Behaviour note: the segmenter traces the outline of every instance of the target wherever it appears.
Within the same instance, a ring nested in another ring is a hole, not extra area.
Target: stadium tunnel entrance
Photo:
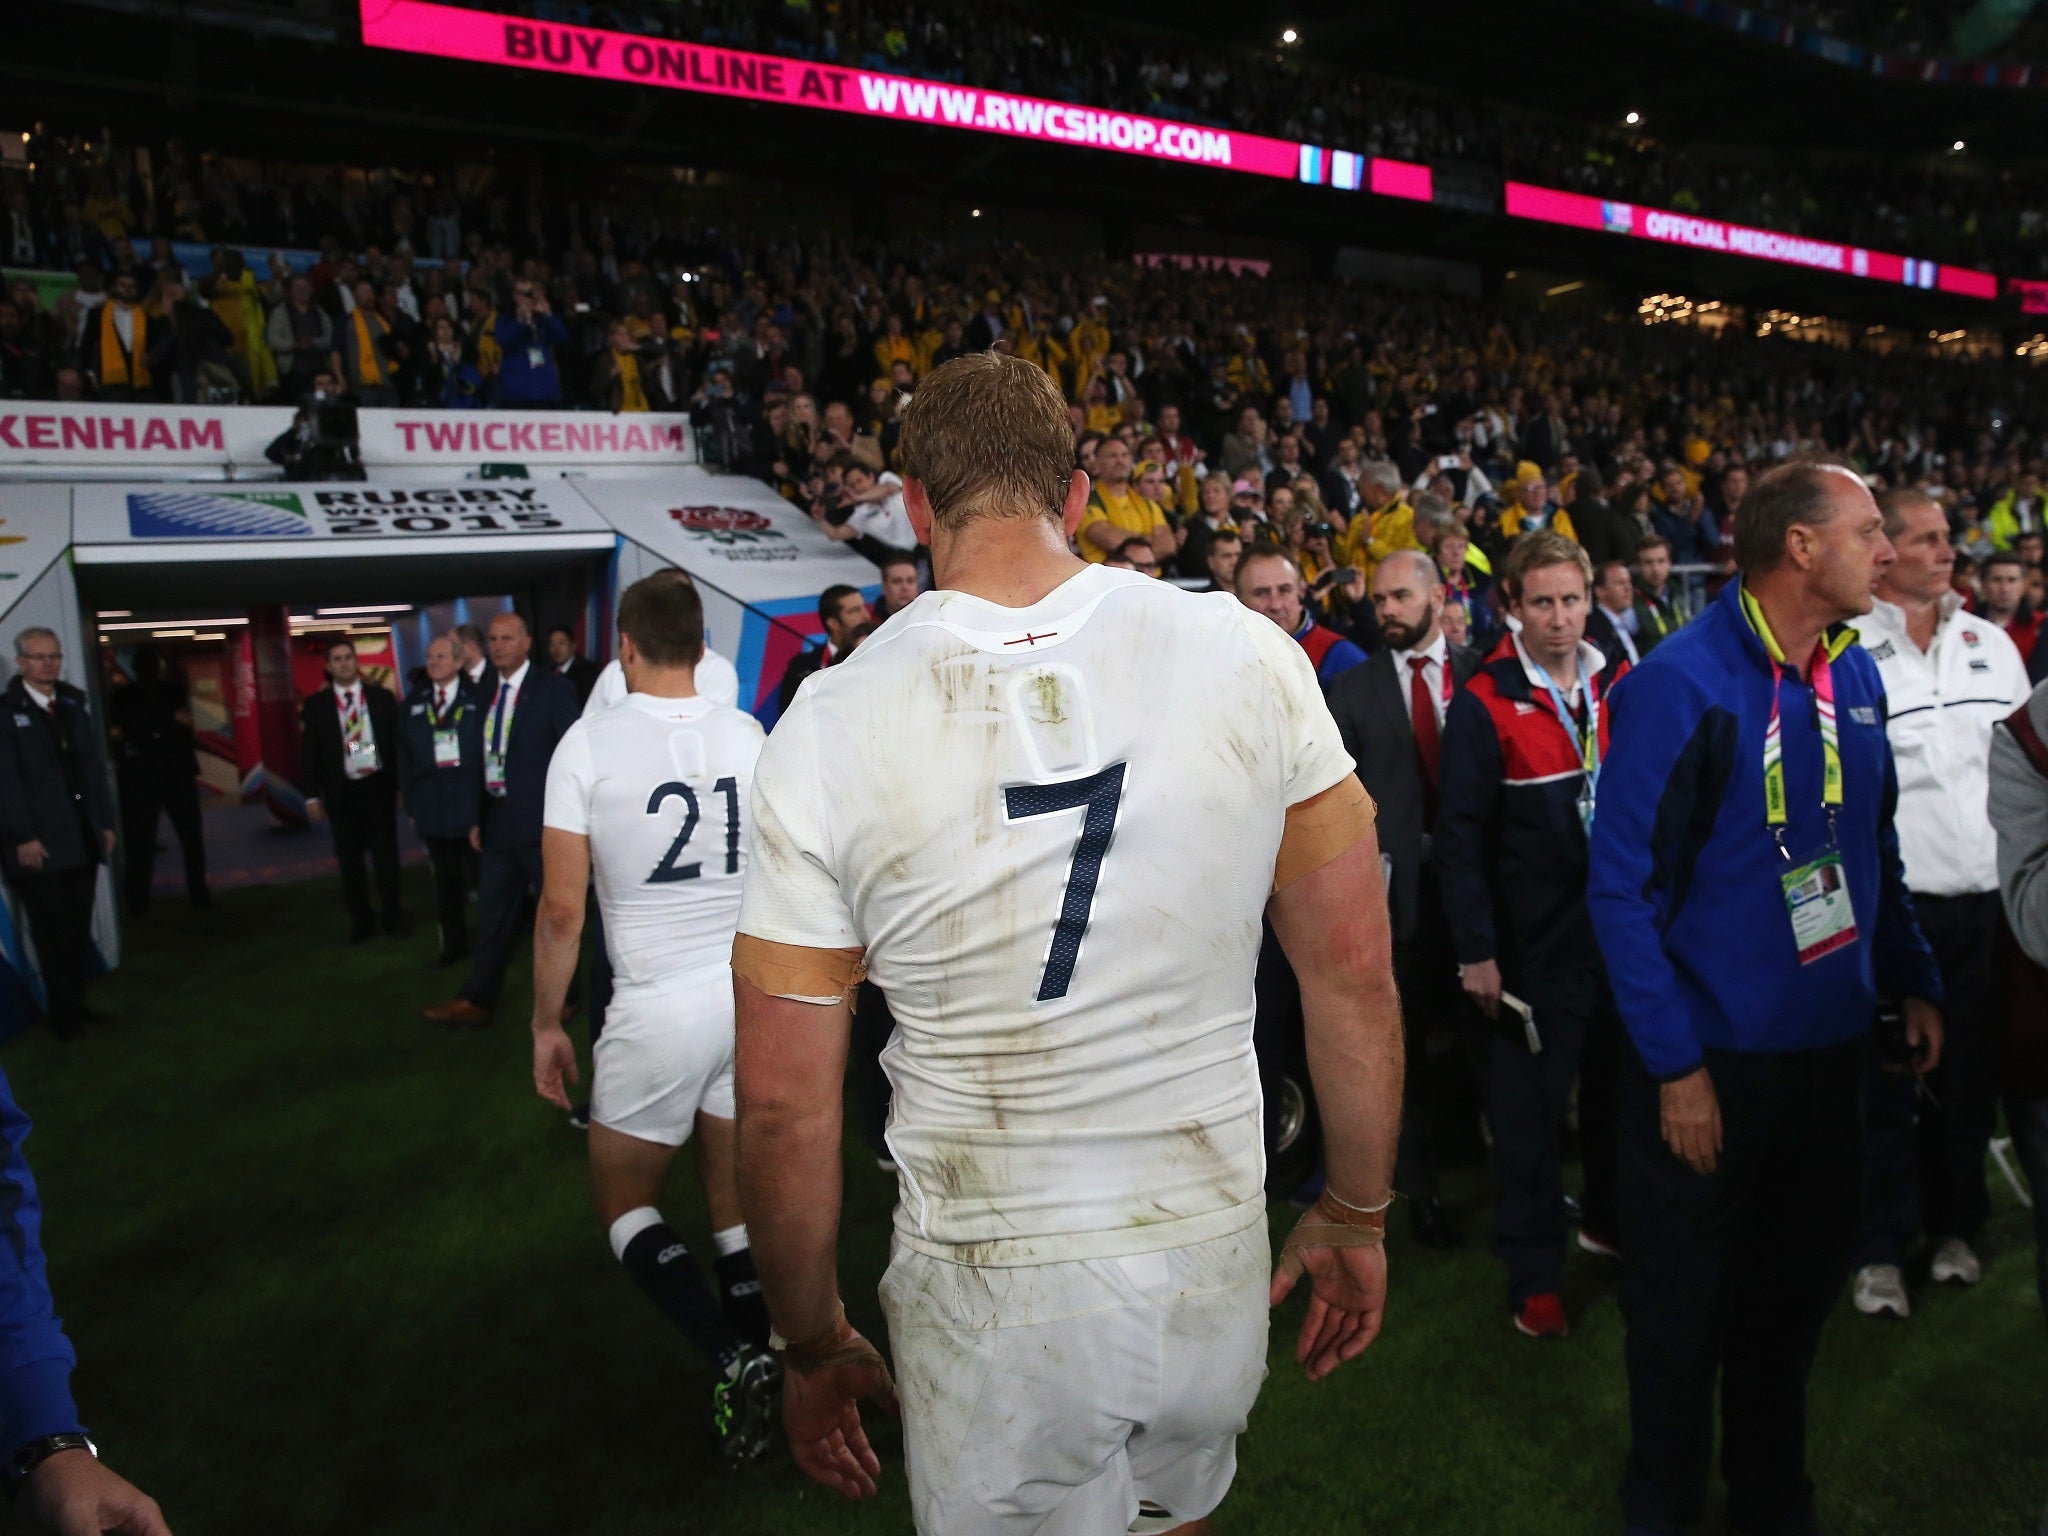
[[[686,466],[583,478],[342,484],[0,483],[0,628],[10,640],[0,665],[11,676],[14,635],[33,625],[56,631],[65,650],[64,680],[86,691],[102,719],[110,692],[128,677],[137,646],[153,644],[190,687],[204,801],[258,827],[305,825],[304,793],[299,754],[299,701],[322,686],[326,645],[344,634],[356,642],[366,675],[403,697],[433,635],[516,608],[535,631],[535,661],[545,662],[548,629],[567,626],[581,655],[601,663],[612,656],[615,596],[641,576],[672,566],[690,571],[705,602],[707,637],[740,671],[741,707],[770,710],[783,669],[817,634],[816,594],[836,582],[877,591],[873,565],[827,539],[805,516],[760,482]],[[36,959],[18,915],[0,900],[0,1035],[40,988]],[[104,966],[120,962],[119,886],[125,849],[99,882],[93,938]]]

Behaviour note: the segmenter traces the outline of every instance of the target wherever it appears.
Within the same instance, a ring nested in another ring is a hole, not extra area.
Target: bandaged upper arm
[[[741,933],[735,937],[731,963],[733,972],[769,996],[822,1005],[853,1003],[855,990],[866,974],[863,950],[856,948],[817,948],[776,942]]]
[[[1348,774],[1324,791],[1288,808],[1280,847],[1276,860],[1272,890],[1277,891],[1341,856],[1371,831],[1376,813],[1375,804],[1355,774]]]

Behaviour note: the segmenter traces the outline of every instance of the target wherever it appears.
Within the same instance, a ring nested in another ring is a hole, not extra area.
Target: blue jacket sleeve
[[[76,1356],[54,1311],[40,1239],[40,1207],[36,1186],[20,1146],[31,1127],[0,1073],[0,1239],[0,1382],[0,1454],[6,1454],[42,1436],[81,1430],[69,1385]]]
[[[1472,964],[1497,958],[1493,892],[1487,876],[1489,834],[1498,816],[1503,766],[1501,748],[1491,715],[1478,698],[1462,690],[1455,694],[1447,712],[1440,761],[1440,807],[1432,844],[1432,858],[1438,871],[1447,924],[1459,963]]]
[[[1881,992],[1897,998],[1917,998],[1939,1004],[1944,998],[1939,969],[1921,929],[1906,884],[1896,830],[1895,819],[1898,790],[1895,760],[1886,742],[1884,787],[1878,844],[1880,893],[1874,948],[1876,979]]]
[[[1710,798],[1717,803],[1705,812],[1709,821],[1719,802],[1718,788],[1699,783],[1699,754],[1692,748],[1704,716],[1698,699],[1675,669],[1646,668],[1621,680],[1612,696],[1609,753],[1601,769],[1596,813],[1591,834],[1588,897],[1589,909],[1622,1020],[1651,1074],[1662,1082],[1689,1074],[1704,1058],[1676,974],[1660,940],[1672,894],[1654,875],[1671,861],[1660,860],[1654,843],[1659,828],[1683,828],[1701,817],[1700,801]]]

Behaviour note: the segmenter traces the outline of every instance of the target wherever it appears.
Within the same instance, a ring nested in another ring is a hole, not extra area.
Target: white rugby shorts
[[[899,1244],[880,1287],[902,1404],[913,1513],[920,1536],[1099,1536],[1112,1532],[1159,1533],[1210,1514],[1226,1494],[1235,1472],[1235,1444],[1266,1374],[1271,1253],[1262,1219],[1239,1232],[1184,1248],[1134,1256],[1014,1267],[978,1267],[943,1261]]]
[[[614,991],[595,1047],[591,1115],[595,1122],[628,1136],[678,1147],[690,1138],[698,1112],[726,1119],[734,1118],[734,1001],[730,966],[720,964],[666,978],[654,985]]]

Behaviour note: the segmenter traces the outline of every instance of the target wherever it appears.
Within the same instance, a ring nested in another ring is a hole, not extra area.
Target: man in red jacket
[[[1569,1331],[1559,1292],[1567,1243],[1560,1129],[1573,1084],[1580,1083],[1580,1138],[1586,1175],[1580,1248],[1617,1257],[1617,1142],[1614,1099],[1620,1024],[1586,901],[1590,825],[1608,733],[1608,694],[1628,663],[1609,661],[1583,637],[1593,589],[1590,561],[1575,541],[1545,530],[1518,540],[1501,573],[1510,615],[1518,623],[1448,707],[1442,745],[1440,807],[1432,850],[1464,990],[1495,1025],[1488,1097],[1496,1181],[1495,1246],[1508,1269],[1510,1306],[1517,1329],[1530,1337],[1562,1337]]]

